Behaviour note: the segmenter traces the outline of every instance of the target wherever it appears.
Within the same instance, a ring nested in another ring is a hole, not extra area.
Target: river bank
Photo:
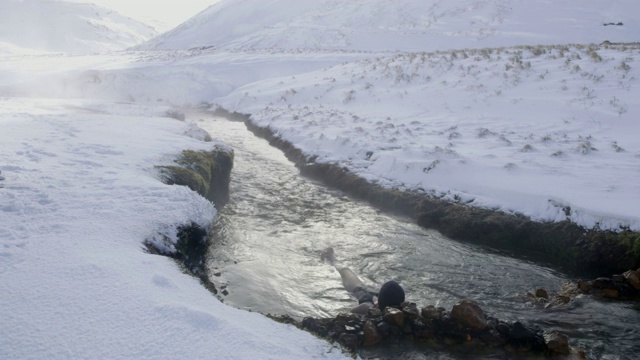
[[[521,215],[514,215],[495,210],[472,207],[461,202],[456,203],[430,197],[424,194],[381,187],[353,174],[348,168],[326,163],[318,163],[287,141],[280,138],[268,128],[256,126],[248,114],[234,113],[218,108],[215,113],[233,120],[244,122],[249,130],[284,152],[287,157],[298,166],[302,174],[319,180],[352,196],[366,201],[382,210],[412,218],[421,226],[435,229],[454,239],[488,246],[520,256],[553,263],[558,267],[577,274],[599,275],[622,272],[640,267],[640,233],[629,230],[616,231],[585,228],[567,220],[559,222],[538,222]]]

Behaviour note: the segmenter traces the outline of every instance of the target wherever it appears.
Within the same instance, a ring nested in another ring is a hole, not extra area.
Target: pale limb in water
[[[351,313],[366,314],[369,309],[378,306],[377,300],[379,295],[375,292],[367,290],[365,285],[352,270],[346,267],[340,267],[336,265],[335,254],[333,248],[329,247],[321,253],[321,260],[327,262],[336,268],[340,275],[344,288],[354,296],[359,301],[359,305],[351,309]],[[403,302],[405,298],[404,290],[394,281],[388,281],[382,287],[380,292],[382,295],[380,303],[382,311],[387,306],[396,306]]]

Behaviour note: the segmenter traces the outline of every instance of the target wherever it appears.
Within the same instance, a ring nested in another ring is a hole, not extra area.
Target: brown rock
[[[403,328],[405,320],[405,316],[403,312],[401,310],[394,308],[390,307],[386,307],[384,311],[384,320],[395,326],[400,327],[398,328]]]
[[[451,313],[452,317],[459,320],[467,326],[473,329],[478,330],[484,330],[487,326],[487,320],[485,315],[481,308],[474,302],[468,300],[464,300],[459,303],[453,306]]]
[[[553,353],[565,355],[569,355],[571,352],[568,341],[568,337],[564,334],[557,331],[553,331],[544,334],[545,341],[548,349]]]
[[[615,299],[619,298],[620,295],[618,290],[616,289],[603,289],[602,292],[602,296],[606,298]]]
[[[407,303],[406,305],[402,307],[402,311],[403,311],[406,317],[413,319],[419,318],[421,313],[418,309],[416,304],[414,303]]]
[[[582,292],[587,293],[592,289],[592,285],[591,282],[580,279],[577,283],[578,287]]]
[[[539,298],[543,298],[548,299],[548,294],[546,290],[541,288],[535,291],[535,296]]]
[[[624,273],[623,275],[627,283],[637,290],[640,290],[640,269],[637,271],[630,270]]]
[[[442,318],[443,314],[446,310],[445,309],[440,307],[436,309],[433,305],[429,305],[423,308],[422,307],[421,313],[422,317],[427,320],[438,320]]]
[[[364,346],[372,346],[378,344],[382,340],[382,336],[378,332],[377,328],[373,322],[369,320],[365,324],[363,328],[364,338],[363,342]]]

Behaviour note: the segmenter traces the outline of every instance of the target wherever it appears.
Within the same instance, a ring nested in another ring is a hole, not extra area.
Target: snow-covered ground
[[[610,2],[599,0],[571,0],[559,1],[537,0],[365,0],[281,0],[275,1],[253,0],[222,0],[176,28],[140,46],[141,49],[185,49],[210,46],[230,50],[282,49],[293,50],[388,51],[430,51],[470,48],[498,47],[508,45],[527,45],[601,42],[605,40],[617,42],[636,41],[640,23],[636,15],[640,8],[636,0],[618,0]],[[603,26],[612,23],[624,26]]]
[[[297,330],[221,304],[167,258],[146,254],[142,244],[145,240],[175,235],[176,226],[195,221],[205,226],[216,213],[212,205],[183,187],[162,185],[153,166],[167,164],[183,149],[207,149],[214,146],[185,135],[189,125],[160,116],[172,105],[210,103],[252,115],[253,121],[274,131],[320,161],[336,162],[372,181],[387,186],[420,191],[449,200],[524,214],[539,220],[569,219],[588,227],[640,229],[640,164],[638,75],[640,60],[639,45],[561,45],[638,41],[640,2],[624,0],[614,2],[575,0],[561,2],[484,0],[342,1],[222,1],[170,33],[140,47],[163,51],[135,51],[89,55],[41,54],[30,45],[0,38],[0,97],[0,169],[3,177],[0,199],[0,358],[219,358],[331,358],[344,356],[327,344]],[[211,134],[223,143],[225,134]]]
[[[42,0],[1,0],[0,5],[0,53],[21,53],[29,51],[80,53],[122,50],[148,40],[158,35],[157,31],[149,26],[105,8],[91,4],[80,4],[62,1]]]
[[[161,116],[165,108],[123,104],[50,100],[0,99],[0,170],[5,178],[0,191],[0,359],[110,359],[229,358],[244,359],[343,358],[341,351],[305,332],[272,321],[262,315],[234,309],[221,303],[194,278],[181,272],[176,263],[168,258],[144,252],[143,241],[165,236],[175,238],[176,226],[194,221],[207,227],[216,213],[213,205],[185,187],[163,185],[153,165],[169,164],[182,149],[211,149],[213,145],[187,136],[190,125]]]
[[[640,229],[640,182],[640,141],[638,70],[640,66],[640,45],[628,46],[566,46],[470,50],[438,53],[403,54],[368,59],[296,76],[266,80],[245,86],[215,101],[230,110],[249,113],[258,125],[269,127],[309,155],[318,155],[317,161],[337,163],[370,180],[386,186],[412,190],[419,189],[436,197],[526,215],[536,220],[557,221],[567,218],[588,227]]]

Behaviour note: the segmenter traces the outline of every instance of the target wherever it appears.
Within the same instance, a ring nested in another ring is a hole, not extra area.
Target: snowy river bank
[[[247,131],[244,123],[203,115],[198,117],[197,124],[211,133],[225,134],[225,142],[234,148],[235,160],[231,188],[231,201],[219,214],[213,229],[208,264],[210,277],[219,289],[225,287],[226,295],[219,295],[226,304],[263,313],[290,315],[299,321],[308,316],[329,317],[349,310],[355,302],[342,287],[338,275],[333,268],[321,262],[319,258],[320,251],[327,246],[333,246],[342,265],[350,267],[369,285],[374,287],[391,278],[401,282],[408,294],[408,300],[421,306],[432,305],[450,308],[464,298],[474,299],[489,315],[508,321],[521,321],[549,330],[557,330],[568,334],[573,345],[585,348],[596,359],[602,354],[624,354],[636,351],[637,311],[628,303],[610,304],[583,296],[558,309],[547,310],[529,302],[526,293],[541,286],[555,293],[572,275],[523,257],[514,258],[486,247],[452,241],[436,231],[423,229],[405,217],[389,216],[339,190],[325,187],[299,174],[299,170],[279,151]]]

